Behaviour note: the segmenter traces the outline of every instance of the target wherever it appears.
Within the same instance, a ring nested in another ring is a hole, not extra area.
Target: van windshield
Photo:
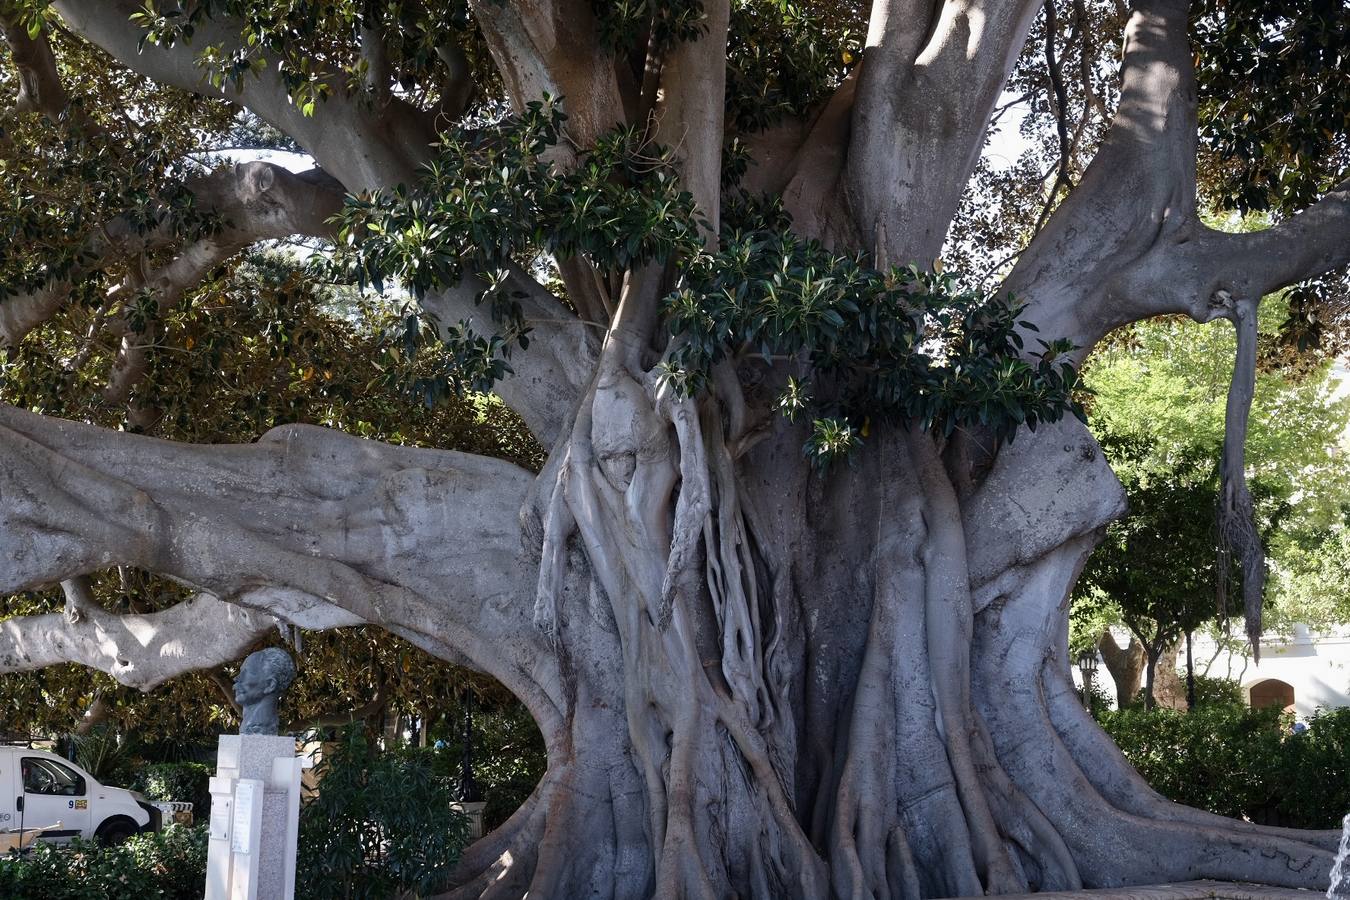
[[[24,757],[21,762],[21,772],[25,792],[31,794],[63,796],[81,796],[85,794],[85,779],[66,766],[51,760],[35,757]]]

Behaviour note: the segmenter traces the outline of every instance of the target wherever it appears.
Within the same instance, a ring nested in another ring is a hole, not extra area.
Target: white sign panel
[[[210,828],[209,835],[211,840],[230,840],[231,813],[232,803],[228,798],[216,798],[213,803],[210,815]]]
[[[260,801],[258,784],[250,781],[242,781],[236,786],[233,818],[231,848],[234,853],[252,853],[254,840],[253,828],[254,808]]]

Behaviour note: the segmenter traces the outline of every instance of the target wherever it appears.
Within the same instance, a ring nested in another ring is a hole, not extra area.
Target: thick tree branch
[[[472,9],[517,109],[548,94],[563,98],[568,115],[567,132],[578,146],[590,146],[596,138],[626,120],[625,109],[615,65],[615,56],[599,44],[599,31],[591,5],[585,0],[542,0],[538,2],[501,4],[490,0],[469,0]]]
[[[212,89],[194,55],[207,42],[229,48],[239,44],[239,29],[226,18],[210,18],[200,25],[191,45],[135,47],[143,32],[127,19],[138,6],[133,0],[61,0],[55,5],[70,28],[148,78],[209,96],[222,96],[240,103],[297,140],[326,171],[352,192],[414,182],[418,165],[429,158],[433,130],[427,116],[395,97],[381,109],[336,89],[314,117],[306,117],[293,105],[275,68],[247,81],[242,91]],[[594,45],[593,16],[585,2],[572,2],[566,10],[491,6],[485,33],[502,37],[493,47],[516,60],[525,47],[515,41],[544,41],[565,74],[555,81],[542,69],[531,69],[515,98],[520,104],[537,98],[544,90],[578,100],[569,104],[569,129],[581,140],[592,139],[623,118],[611,58]],[[574,316],[536,284],[530,290],[536,329],[529,351],[511,360],[517,374],[501,384],[499,394],[523,415],[546,444],[575,398],[576,360],[589,357]],[[473,301],[483,286],[468,282],[429,301],[426,307],[448,325],[468,318],[487,334],[493,330]],[[592,52],[577,58],[569,54],[575,41],[586,42]],[[13,333],[0,321],[0,336]],[[576,58],[593,61],[584,67],[575,64]],[[595,101],[582,108],[582,97]]]
[[[444,130],[464,113],[477,91],[469,61],[462,48],[457,45],[444,45],[436,48],[436,53],[445,67],[445,77],[441,87],[441,99],[435,111],[434,127],[437,132]]]
[[[182,248],[172,260],[148,276],[138,287],[152,292],[159,315],[168,311],[210,272],[249,245],[261,240],[284,238],[291,235],[326,236],[331,232],[326,220],[339,210],[342,200],[341,186],[319,169],[294,174],[281,167],[261,162],[252,162],[225,168],[188,184],[196,196],[221,215],[226,224],[220,232]],[[125,315],[116,327],[123,343],[104,394],[109,403],[122,404],[148,369],[147,349],[154,345],[159,330],[149,321],[140,332],[133,331]]]
[[[342,189],[329,175],[317,169],[297,174],[269,163],[253,162],[220,169],[189,181],[186,186],[193,192],[199,210],[220,216],[224,230],[189,247],[156,274],[148,288],[171,287],[180,293],[195,284],[210,268],[252,242],[298,234],[325,236],[331,232],[325,221],[341,207]],[[132,217],[120,217],[89,235],[79,256],[84,261],[37,290],[5,298],[0,304],[0,345],[13,346],[34,328],[46,321],[64,305],[77,282],[96,271],[149,250],[160,249],[172,243],[172,227],[165,219],[149,229],[140,228]]]
[[[680,43],[670,51],[663,67],[662,95],[657,107],[656,140],[663,145],[677,148],[683,186],[692,193],[699,208],[711,225],[711,236],[718,234],[724,132],[727,34],[730,14],[730,0],[707,0],[704,5],[704,32],[695,40]]]
[[[76,284],[93,273],[146,250],[162,248],[172,242],[171,230],[163,223],[148,229],[141,229],[130,216],[121,216],[99,227],[86,238],[77,256],[78,262],[72,265],[59,276],[32,290],[5,297],[0,303],[0,346],[14,346],[32,330],[45,322],[64,306]]]
[[[14,107],[21,112],[38,112],[55,121],[68,106],[68,96],[59,76],[54,57],[44,29],[36,38],[30,37],[25,27],[7,15],[0,18],[0,29],[9,47],[11,58],[19,74],[19,92]]]
[[[276,627],[276,621],[270,616],[200,594],[161,612],[140,615],[108,613],[92,602],[83,603],[80,620],[72,622],[63,614],[24,616],[0,621],[0,674],[32,670],[63,663],[77,663],[107,673],[122,684],[148,690],[177,675],[233,661]],[[250,600],[260,606],[268,605],[265,588]]]
[[[893,264],[931,263],[939,252],[967,181],[977,162],[990,117],[1020,51],[1039,4],[1030,0],[948,0],[932,16],[922,15],[924,4],[906,0],[879,0],[874,5],[854,109],[846,179],[847,201],[863,245]]]
[[[998,596],[1009,593],[1028,566],[1063,545],[1099,529],[1125,512],[1125,493],[1092,435],[1074,418],[1068,417],[1055,424],[1043,424],[1034,432],[1025,433],[999,451],[992,469],[969,500],[962,504],[962,517],[970,553],[970,580],[977,611]]]
[[[241,47],[240,26],[226,17],[211,17],[200,23],[190,44],[180,42],[171,47],[148,44],[141,51],[136,47],[144,33],[128,18],[140,7],[136,0],[60,0],[53,4],[70,30],[96,45],[132,69],[156,81],[210,97],[221,97],[241,104],[292,137],[350,191],[378,188],[412,180],[417,166],[429,158],[434,133],[422,112],[396,97],[378,108],[338,84],[322,103],[319,115],[306,116],[291,100],[274,62],[260,75],[247,78],[241,91],[228,84],[218,90],[207,81],[207,70],[196,64],[196,53],[209,43],[230,51]]]
[[[391,96],[390,86],[393,76],[392,63],[382,30],[376,20],[367,25],[363,25],[360,31],[360,50],[366,65],[365,86],[376,104],[382,107],[390,102]],[[374,19],[379,14],[375,4],[367,4],[367,14]]]
[[[123,563],[166,575],[221,598],[305,627],[321,628],[365,622],[425,634],[449,643],[465,660],[502,681],[546,720],[553,714],[558,678],[552,654],[530,626],[528,597],[535,570],[521,545],[518,512],[532,480],[528,473],[507,463],[460,453],[390,447],[303,425],[276,429],[254,446],[193,446],[113,432],[0,406],[0,553],[9,563],[0,574],[0,592],[13,592]]]
[[[1138,293],[1114,282],[1122,272],[1132,271],[1158,244],[1186,242],[1197,234],[1195,176],[1197,138],[1193,63],[1187,39],[1187,0],[1140,0],[1126,26],[1119,107],[1108,134],[1077,188],[1072,191],[1023,253],[1004,287],[1032,303],[1029,313],[1045,335],[1072,339],[1084,352],[1110,329],[1142,316],[1130,308]]]
[[[526,272],[517,269],[510,274],[510,287],[522,293],[519,299],[525,319],[532,327],[528,350],[515,352],[510,361],[514,373],[496,384],[494,390],[508,406],[520,414],[536,439],[547,448],[553,444],[591,376],[598,353],[598,341],[594,331]],[[438,321],[441,333],[465,319],[481,334],[493,334],[498,328],[487,307],[474,301],[488,286],[478,278],[468,277],[455,287],[426,295],[421,302],[421,307]]]

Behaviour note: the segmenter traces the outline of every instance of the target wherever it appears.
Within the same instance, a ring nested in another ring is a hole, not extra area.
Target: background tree
[[[255,627],[375,625],[493,676],[530,708],[548,747],[549,768],[533,796],[505,825],[467,851],[455,879],[461,895],[952,896],[1217,876],[1312,887],[1326,880],[1336,835],[1260,828],[1167,803],[1148,789],[1078,704],[1068,675],[1066,598],[1100,527],[1123,510],[1121,489],[1075,412],[1076,365],[1115,328],[1165,313],[1234,321],[1239,335],[1222,452],[1221,540],[1241,563],[1249,635],[1259,636],[1263,570],[1242,454],[1257,358],[1256,309],[1262,296],[1346,265],[1350,194],[1327,169],[1308,200],[1256,233],[1225,233],[1198,219],[1199,97],[1217,48],[1188,42],[1230,14],[1168,0],[1065,10],[1031,2],[826,4],[809,10],[776,2],[367,4],[206,1],[175,9],[131,2],[7,3],[18,112],[7,158],[44,161],[0,172],[15,198],[4,226],[35,250],[3,259],[0,333],[12,345],[68,306],[88,306],[118,337],[109,385],[135,385],[167,345],[158,322],[205,272],[256,240],[300,234],[337,241],[336,273],[376,292],[398,283],[418,300],[424,320],[405,323],[405,356],[438,337],[452,366],[415,380],[426,397],[491,386],[550,454],[539,471],[480,455],[393,445],[302,425],[276,427],[254,444],[181,444],[0,406],[2,591],[66,582],[78,614],[81,578],[117,564],[158,572],[203,593],[193,602],[133,622],[146,640],[79,641],[83,622],[34,615],[5,621],[0,669],[76,660],[143,684],[211,662],[229,636]],[[959,280],[939,260],[1007,83],[1043,63],[1059,150],[1054,181],[1007,194],[1015,265],[994,258]],[[138,121],[181,99],[202,119],[234,102],[290,136],[318,165],[297,175],[261,163],[200,173],[173,157],[121,178]],[[1257,31],[1302,74],[1332,82],[1345,41],[1344,11],[1308,5]],[[148,102],[83,117],[77,83],[114,64],[137,72]],[[1076,48],[1086,62],[1083,136],[1073,144],[1063,65]],[[110,56],[63,80],[64,41],[91,43]],[[1107,19],[1124,29],[1119,75],[1096,42]],[[144,429],[161,414],[164,397],[128,407],[127,425]],[[1259,131],[1281,112],[1252,105],[1266,116],[1219,127]],[[1343,118],[1333,119],[1328,147],[1344,147]]]
[[[1217,600],[1215,572],[1217,546],[1213,510],[1218,478],[1212,462],[1223,439],[1227,379],[1224,360],[1233,353],[1233,335],[1178,319],[1139,324],[1121,332],[1093,358],[1084,379],[1094,393],[1090,403],[1092,427],[1128,493],[1132,513],[1109,528],[1107,540],[1093,555],[1076,590],[1073,625],[1079,645],[1099,644],[1121,692],[1121,705],[1132,702],[1139,687],[1133,670],[1149,668],[1142,636],[1120,649],[1106,631],[1111,624],[1126,624],[1125,611],[1153,637],[1167,631],[1175,641],[1181,619],[1211,622],[1216,639],[1229,633]],[[1313,579],[1334,564],[1346,499],[1346,459],[1342,442],[1350,423],[1350,414],[1331,361],[1308,352],[1288,354],[1282,347],[1282,313],[1274,302],[1264,307],[1260,335],[1263,365],[1256,377],[1248,448],[1257,516],[1272,566],[1266,605],[1269,626],[1285,632],[1296,622],[1331,625],[1347,599],[1333,578],[1313,590]],[[1174,623],[1160,629],[1155,612]],[[1176,646],[1164,643],[1155,660]]]

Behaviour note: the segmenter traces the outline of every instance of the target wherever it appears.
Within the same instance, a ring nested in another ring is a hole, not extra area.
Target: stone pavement
[[[1325,892],[1268,887],[1241,883],[1203,880],[1175,884],[1099,889],[1004,896],[999,900],[1049,900],[1054,897],[1060,900],[1321,900]]]

